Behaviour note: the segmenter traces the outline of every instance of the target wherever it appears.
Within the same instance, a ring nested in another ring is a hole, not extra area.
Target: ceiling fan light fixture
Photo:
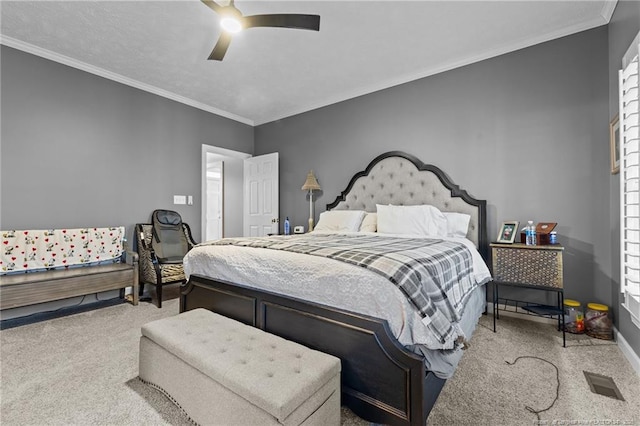
[[[240,32],[243,28],[241,21],[237,17],[233,16],[228,16],[222,18],[220,22],[223,29],[230,33],[236,33]]]
[[[215,1],[211,0],[201,0],[204,4],[220,16],[220,26],[223,30],[220,35],[217,42],[207,60],[214,60],[221,61],[224,57],[232,39],[232,34],[237,33],[245,29],[260,27],[275,28],[286,28],[319,31],[320,23],[320,15],[296,14],[264,14],[245,16],[234,6],[234,0],[230,0],[226,6],[221,5]]]

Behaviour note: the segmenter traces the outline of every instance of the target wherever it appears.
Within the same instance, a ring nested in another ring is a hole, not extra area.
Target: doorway
[[[244,160],[251,157],[250,154],[202,144],[202,183],[201,241],[227,237],[239,237],[243,235],[243,217],[238,213],[243,211],[243,180]]]

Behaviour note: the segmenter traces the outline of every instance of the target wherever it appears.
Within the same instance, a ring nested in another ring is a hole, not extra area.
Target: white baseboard
[[[614,329],[616,333],[616,339],[619,347],[621,351],[625,356],[638,376],[640,376],[640,356],[638,355],[624,338],[623,335]]]

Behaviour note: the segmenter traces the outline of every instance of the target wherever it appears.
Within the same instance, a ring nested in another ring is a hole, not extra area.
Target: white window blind
[[[640,328],[640,188],[639,107],[638,60],[640,48],[640,32],[623,58],[622,69],[619,73],[619,96],[620,100],[619,115],[619,132],[620,142],[619,146],[620,164],[621,236],[621,289],[624,299],[624,305],[630,313],[633,321]]]

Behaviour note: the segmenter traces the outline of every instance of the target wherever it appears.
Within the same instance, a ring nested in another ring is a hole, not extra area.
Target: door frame
[[[252,154],[232,150],[205,144],[202,144],[201,155],[201,237],[200,241],[204,242],[206,237],[206,219],[207,195],[206,191],[207,181],[206,175],[207,171],[207,154],[209,153],[243,160],[252,157]],[[223,224],[224,222],[224,209],[223,211]],[[223,228],[223,237],[224,235],[224,226]],[[225,192],[223,187],[223,194]]]

